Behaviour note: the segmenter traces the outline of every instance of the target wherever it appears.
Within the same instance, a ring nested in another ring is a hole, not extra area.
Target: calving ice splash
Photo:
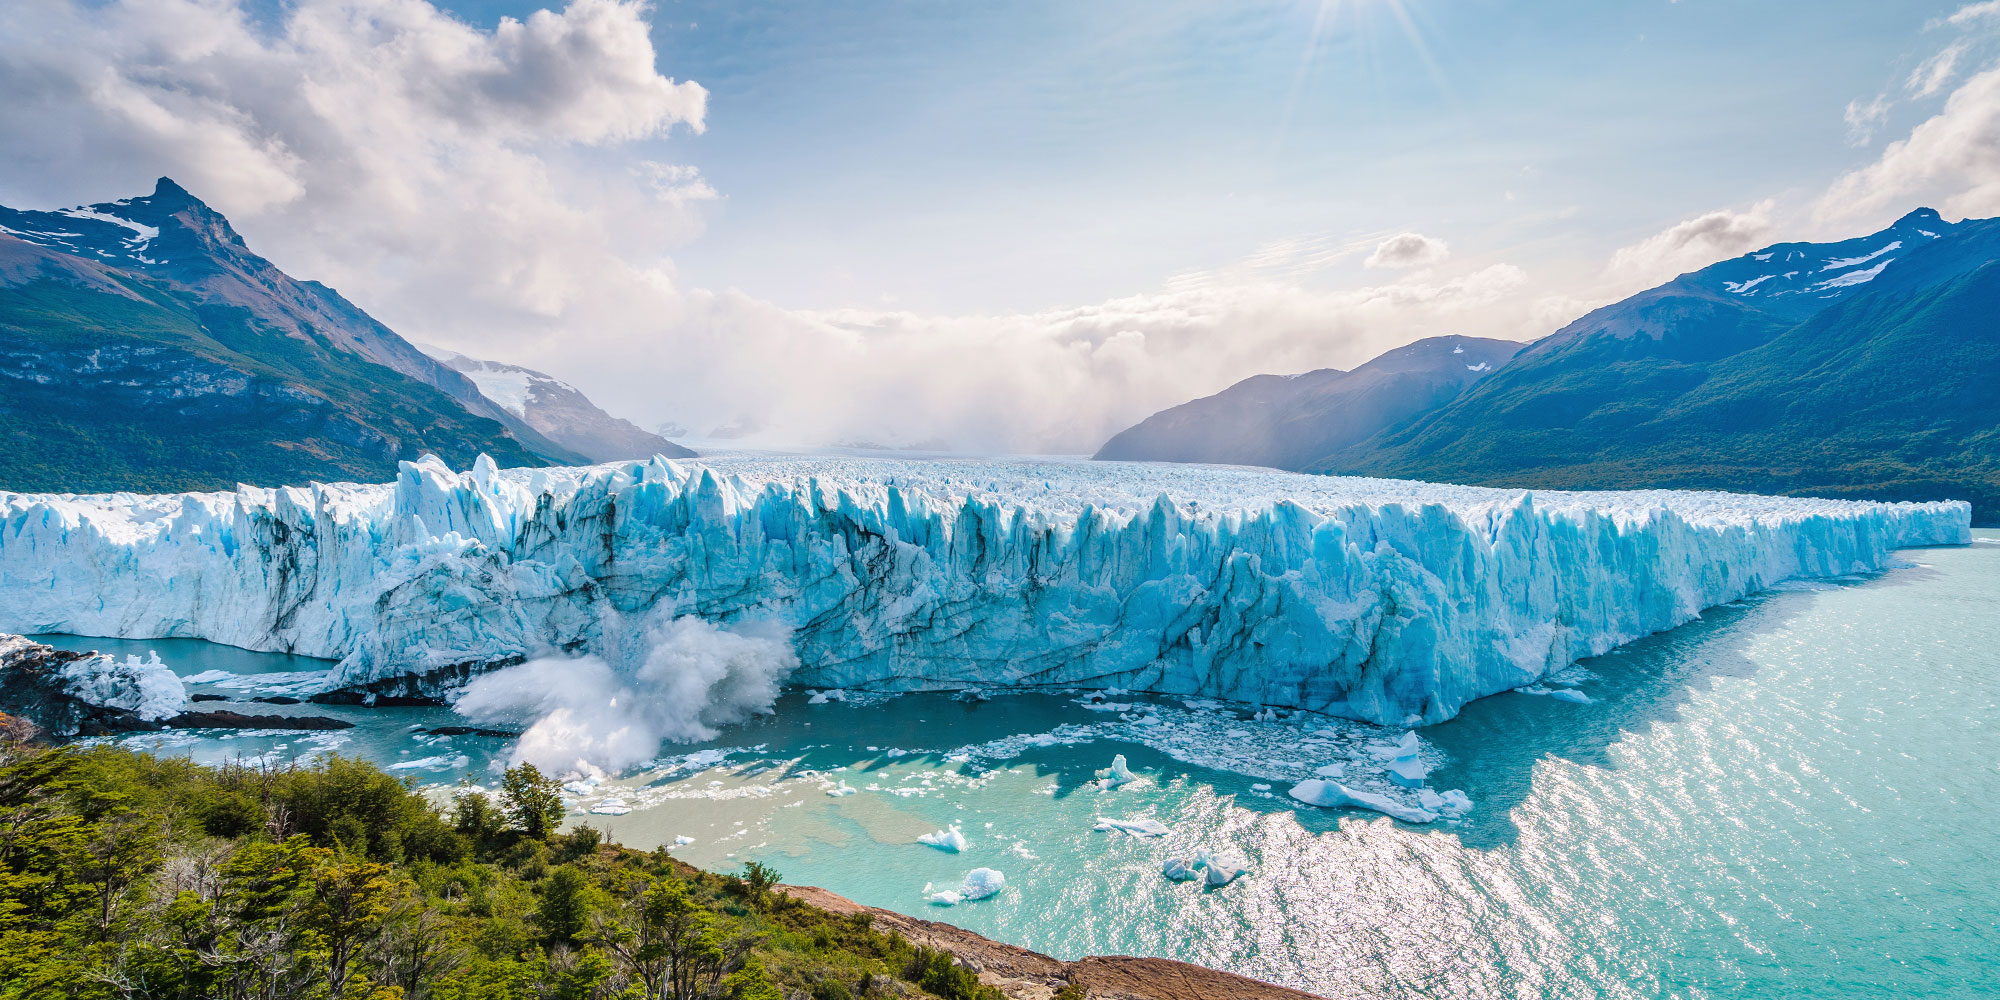
[[[204,494],[63,496],[0,493],[0,629],[131,637],[184,636],[339,659],[326,686],[350,693],[443,694],[496,667],[521,665],[466,689],[471,711],[534,711],[565,739],[589,739],[608,759],[642,759],[647,741],[688,736],[767,705],[781,682],[861,692],[955,689],[1110,688],[1276,706],[1400,726],[1443,721],[1472,698],[1533,684],[1566,665],[1784,580],[1877,571],[1898,547],[1968,541],[1966,503],[1886,504],[1686,492],[1541,493],[1206,467],[1050,461],[905,461],[795,457],[636,462],[579,468],[452,471],[434,458],[406,464],[391,485],[331,484]],[[609,718],[583,718],[577,692],[622,703]]]

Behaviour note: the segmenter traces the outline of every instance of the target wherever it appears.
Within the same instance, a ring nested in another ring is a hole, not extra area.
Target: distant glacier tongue
[[[1535,681],[1547,672],[1784,580],[1877,571],[1897,547],[1968,542],[1970,509],[1965,503],[1885,504],[1684,492],[1563,493],[1498,490],[1224,468],[1054,461],[899,461],[821,458],[736,458],[499,472],[485,459],[463,474],[432,458],[403,465],[396,483],[156,496],[0,495],[0,629],[131,637],[193,636],[250,648],[341,658],[333,681],[343,686],[519,659],[553,650],[596,651],[632,616],[697,615],[727,628],[790,629],[799,683],[853,689],[1112,687],[1303,708],[1398,725],[1442,721],[1471,699]]]

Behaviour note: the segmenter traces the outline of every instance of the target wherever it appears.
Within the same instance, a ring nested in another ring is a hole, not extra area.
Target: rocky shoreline
[[[774,890],[841,917],[867,913],[876,928],[901,935],[918,946],[948,951],[962,964],[978,973],[982,982],[1000,989],[1009,1000],[1050,1000],[1067,985],[1094,1000],[1318,1000],[1316,995],[1217,970],[1169,959],[1127,956],[1090,956],[1070,963],[1021,947],[998,942],[959,927],[860,904],[818,887],[779,885]]]

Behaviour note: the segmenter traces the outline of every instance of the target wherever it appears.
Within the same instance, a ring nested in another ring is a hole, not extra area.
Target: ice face
[[[1113,687],[1303,709],[1404,726],[1445,720],[1473,698],[1531,684],[1553,670],[1782,581],[1880,570],[1896,547],[1967,542],[1970,510],[1964,503],[1882,504],[1689,492],[1537,493],[1239,469],[1117,463],[752,458],[499,471],[486,461],[461,474],[432,458],[403,465],[396,483],[156,496],[0,495],[0,628],[133,637],[183,636],[340,659],[329,684],[349,687],[413,674],[455,684],[465,670],[563,652],[605,656],[620,622],[696,616],[736,631],[766,626],[788,635],[801,663],[790,683],[851,692],[966,688]]]

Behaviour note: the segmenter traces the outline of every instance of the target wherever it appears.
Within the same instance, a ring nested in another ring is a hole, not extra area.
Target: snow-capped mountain
[[[1219,463],[1299,469],[1437,408],[1500,367],[1524,346],[1518,342],[1452,336],[1427,339],[1392,350],[1350,371],[1323,369],[1295,375],[1259,375],[1239,382],[1219,393],[1164,410],[1113,437],[1094,456],[1101,459]]]
[[[425,355],[329,287],[293,278],[250,250],[225,217],[164,177],[149,196],[54,211],[0,211],[0,425],[0,489],[217,488],[239,482],[382,477],[401,459],[432,451],[469,459],[483,450],[510,464],[581,460],[487,398],[463,375]]]
[[[1717,263],[1588,314],[1529,347],[1495,375],[1418,421],[1310,467],[1319,470],[1551,488],[1681,486],[1892,499],[1970,498],[1979,524],[2000,519],[2000,394],[1992,388],[2000,373],[2000,220],[1945,221],[1923,208],[1875,234],[1829,244],[1783,243]]]
[[[2000,523],[2000,393],[1991,389],[2000,374],[2000,220],[1945,221],[1933,210],[1919,208],[1878,233],[1830,243],[1780,243],[1716,263],[1592,312],[1528,346],[1458,393],[1401,390],[1406,419],[1379,421],[1380,401],[1325,390],[1389,359],[1389,355],[1351,373],[1313,372],[1292,381],[1264,375],[1161,414],[1113,439],[1101,456],[1254,463],[1311,471],[1542,488],[1694,487],[1893,499],[1970,498],[1979,523]]]
[[[696,452],[603,411],[578,389],[547,374],[521,366],[475,358],[429,345],[418,345],[430,355],[474,381],[482,395],[518,417],[552,441],[597,463],[655,456],[692,457]]]

